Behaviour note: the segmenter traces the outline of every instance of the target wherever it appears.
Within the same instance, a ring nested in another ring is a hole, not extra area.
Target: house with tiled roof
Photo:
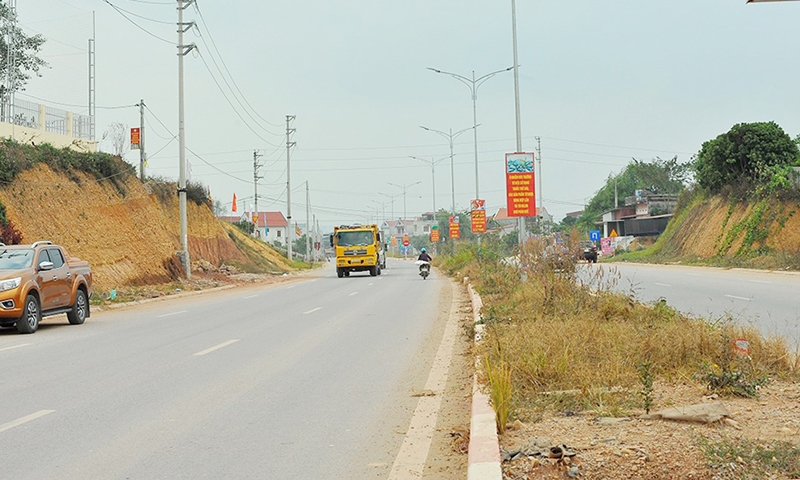
[[[256,226],[254,233],[255,236],[269,243],[278,243],[282,245],[286,245],[288,222],[282,212],[258,212]],[[252,221],[253,215],[250,213],[245,213],[240,216],[222,216],[218,217],[220,220],[235,223],[241,221]]]

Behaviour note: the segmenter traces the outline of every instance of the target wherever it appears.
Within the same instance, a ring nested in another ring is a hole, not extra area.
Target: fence
[[[70,135],[74,138],[86,140],[93,140],[92,135],[93,118],[89,116],[76,114],[64,110],[19,99],[14,99],[13,105],[3,104],[2,120],[16,125],[61,135]]]

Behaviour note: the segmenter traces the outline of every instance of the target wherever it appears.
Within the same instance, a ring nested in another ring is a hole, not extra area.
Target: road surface
[[[796,345],[800,340],[800,274],[789,272],[776,272],[740,269],[727,269],[708,267],[619,263],[582,265],[580,270],[582,278],[587,278],[588,273],[601,269],[605,271],[606,285],[609,278],[617,278],[613,288],[626,293],[634,293],[637,299],[650,303],[663,297],[670,306],[686,313],[715,319],[729,315],[736,321],[756,327],[764,334],[784,336]]]
[[[412,262],[393,261],[380,277],[355,274],[339,280],[330,266],[290,282],[234,288],[94,313],[83,326],[69,326],[64,315],[45,320],[36,335],[18,335],[12,330],[0,330],[0,400],[0,449],[3,453],[0,477],[19,479],[186,479],[215,478],[335,479],[388,478],[419,398],[412,393],[422,391],[445,329],[451,289],[449,281],[435,273],[423,282]]]

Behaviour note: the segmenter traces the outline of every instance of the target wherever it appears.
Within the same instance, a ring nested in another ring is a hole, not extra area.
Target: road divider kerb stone
[[[477,373],[480,368],[480,358],[476,356],[476,372],[473,379],[473,388],[470,427],[470,438],[468,452],[468,480],[502,480],[501,460],[495,413],[490,403],[489,396],[481,391]],[[476,344],[481,341],[483,326],[480,322],[480,311],[482,307],[482,300],[471,284],[467,283],[467,287],[472,308]],[[465,283],[469,280],[465,278]]]

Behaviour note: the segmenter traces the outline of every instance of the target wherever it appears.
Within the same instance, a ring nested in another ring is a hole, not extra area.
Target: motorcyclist
[[[422,247],[420,251],[420,256],[419,254],[418,260],[423,261],[430,262],[432,261],[432,257],[426,252],[426,248]]]

